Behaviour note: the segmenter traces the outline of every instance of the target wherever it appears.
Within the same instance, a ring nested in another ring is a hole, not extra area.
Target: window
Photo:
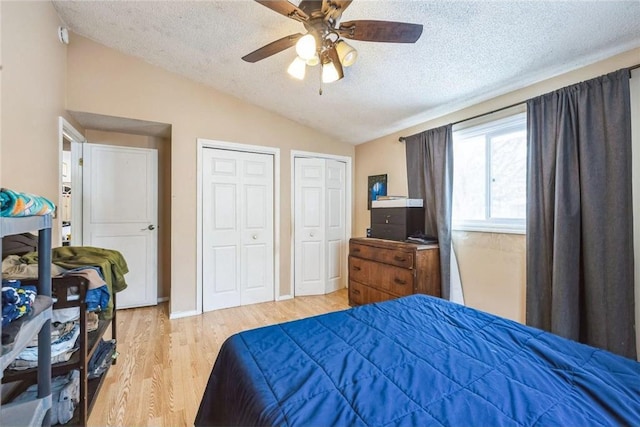
[[[526,201],[526,159],[527,155],[526,134],[526,114],[523,113],[459,130],[453,132],[454,179],[453,186],[453,205],[452,209],[453,229],[458,230],[525,233]]]

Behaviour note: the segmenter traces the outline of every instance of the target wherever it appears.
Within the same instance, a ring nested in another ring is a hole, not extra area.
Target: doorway
[[[61,236],[54,246],[82,246],[82,153],[83,145],[86,141],[85,137],[67,121],[63,117],[59,117],[59,152],[60,178],[59,185],[60,191],[58,220],[60,224]]]
[[[172,170],[171,147],[172,128],[170,124],[137,119],[109,116],[77,111],[67,111],[70,115],[84,130],[83,135],[73,129],[67,122],[60,118],[60,159],[62,163],[64,139],[63,130],[70,135],[77,134],[76,139],[82,143],[71,143],[71,192],[71,222],[72,228],[70,245],[75,246],[90,245],[89,241],[82,235],[83,225],[83,176],[89,173],[83,154],[83,148],[89,145],[87,140],[97,144],[112,146],[153,149],[157,151],[157,209],[158,214],[156,231],[157,235],[156,267],[155,272],[157,286],[155,292],[156,300],[152,301],[148,297],[154,293],[148,292],[145,298],[150,305],[170,300],[171,290],[171,250],[172,242],[171,211],[171,176]],[[129,268],[138,268],[138,263],[125,257],[129,264]],[[60,165],[60,185],[62,188],[62,165]],[[119,300],[119,308],[123,308],[126,301]],[[128,282],[133,273],[128,273],[126,277]],[[94,197],[103,197],[99,191]]]

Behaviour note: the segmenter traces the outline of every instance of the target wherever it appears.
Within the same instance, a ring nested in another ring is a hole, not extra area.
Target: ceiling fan
[[[372,20],[361,20],[340,22],[343,13],[353,0],[302,0],[297,6],[286,0],[254,0],[264,6],[282,15],[302,23],[308,32],[292,34],[270,43],[241,58],[245,61],[254,63],[296,45],[297,56],[287,70],[289,74],[300,80],[304,79],[306,67],[320,64],[322,68],[322,83],[329,83],[344,78],[343,68],[352,65],[357,57],[357,51],[342,39],[363,41],[402,43],[414,43],[420,38],[423,28],[422,24]]]

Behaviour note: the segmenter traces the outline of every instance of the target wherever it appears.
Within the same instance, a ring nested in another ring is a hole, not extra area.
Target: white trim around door
[[[196,303],[196,310],[194,314],[199,314],[203,313],[203,274],[202,270],[203,256],[202,249],[203,239],[202,235],[203,229],[203,202],[202,198],[203,184],[203,150],[208,148],[228,150],[252,153],[265,154],[273,155],[274,159],[274,230],[274,296],[276,300],[280,300],[280,268],[279,264],[280,236],[280,148],[244,144],[198,138],[197,143],[197,204],[196,208],[197,214],[197,250],[196,259],[197,265],[196,278],[197,282]],[[177,316],[182,313],[176,313]]]
[[[58,161],[59,167],[59,197],[63,197],[61,192],[63,184],[62,179],[63,146],[65,137],[71,142],[71,160],[70,171],[72,186],[71,208],[72,230],[71,246],[82,246],[82,170],[81,166],[82,156],[83,144],[87,142],[86,138],[65,119],[59,115],[58,126],[59,157]],[[62,215],[58,215],[56,220],[60,231],[62,228]],[[61,244],[61,236],[57,236],[54,241],[59,245]],[[62,200],[58,200],[58,206],[62,206]]]
[[[290,260],[290,286],[289,295],[281,295],[279,300],[293,298],[295,294],[294,288],[295,284],[295,236],[293,230],[295,230],[295,202],[294,198],[295,190],[295,175],[294,171],[296,158],[309,158],[330,159],[346,163],[345,192],[345,197],[346,201],[345,206],[345,233],[347,244],[352,232],[352,211],[353,207],[352,190],[352,158],[347,156],[334,155],[322,153],[292,150],[290,159],[291,171],[291,228],[292,232],[290,245],[291,249]],[[344,256],[345,265],[348,265],[348,248]]]

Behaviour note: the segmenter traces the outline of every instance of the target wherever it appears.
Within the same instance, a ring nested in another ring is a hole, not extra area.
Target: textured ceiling
[[[350,41],[358,51],[358,61],[346,70],[344,79],[324,86],[323,95],[317,94],[320,84],[319,67],[308,69],[305,81],[294,80],[285,71],[296,55],[293,48],[253,64],[242,61],[242,56],[272,41],[293,33],[304,32],[303,25],[250,0],[220,1],[53,1],[54,5],[64,23],[74,32],[112,48],[240,98],[349,143],[356,144],[386,135],[510,91],[640,46],[640,1],[513,1],[387,1],[355,0],[341,18],[345,21],[364,19],[387,20],[424,24],[423,36],[414,44],[397,44]]]

